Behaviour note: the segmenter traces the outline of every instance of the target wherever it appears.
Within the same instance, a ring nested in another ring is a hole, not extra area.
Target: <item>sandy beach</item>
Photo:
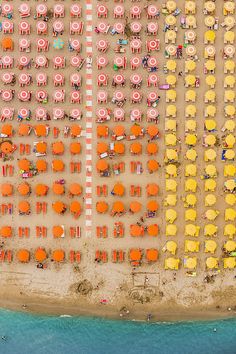
[[[31,52],[19,53],[18,42],[21,37],[18,31],[20,1],[8,2],[14,6],[13,18],[14,32],[8,35],[0,31],[0,40],[7,36],[14,40],[14,51],[4,52],[1,47],[1,56],[8,54],[14,57],[14,68],[0,69],[0,77],[5,72],[13,72],[17,78],[15,86],[0,84],[0,90],[15,89],[15,95],[11,102],[5,102],[1,97],[1,107],[15,108],[14,119],[0,122],[0,128],[5,124],[12,124],[14,134],[8,138],[18,148],[5,160],[1,156],[0,167],[10,163],[14,168],[13,176],[0,176],[0,184],[12,184],[13,195],[6,197],[1,194],[0,204],[13,203],[13,214],[0,214],[0,227],[8,226],[12,227],[12,237],[2,239],[1,251],[11,251],[13,256],[10,263],[5,260],[0,263],[0,307],[46,314],[100,316],[115,318],[144,320],[149,312],[156,321],[224,318],[235,315],[236,299],[235,285],[236,277],[235,269],[226,269],[224,265],[225,251],[224,246],[227,240],[234,240],[224,235],[225,224],[235,224],[235,220],[225,220],[225,209],[230,208],[235,209],[235,205],[229,206],[225,200],[224,184],[227,179],[224,175],[225,164],[235,164],[234,160],[222,162],[222,143],[225,132],[222,128],[226,120],[224,113],[225,77],[223,56],[225,27],[221,26],[225,18],[223,11],[224,2],[216,6],[213,16],[218,19],[219,26],[215,33],[215,71],[216,83],[214,88],[216,113],[214,117],[217,127],[214,133],[219,143],[211,147],[216,153],[215,161],[206,163],[204,159],[206,148],[203,144],[203,138],[206,134],[204,113],[206,108],[203,97],[209,88],[205,81],[204,34],[208,29],[204,23],[204,0],[197,2],[195,17],[197,25],[194,29],[196,54],[194,75],[198,77],[200,84],[196,89],[195,114],[197,143],[194,147],[198,157],[194,163],[184,157],[190,148],[185,142],[186,134],[186,106],[191,103],[185,101],[185,61],[187,57],[184,46],[182,59],[176,59],[177,67],[173,74],[177,80],[174,89],[176,93],[176,102],[166,102],[166,91],[155,87],[146,87],[150,72],[142,67],[132,71],[129,59],[136,55],[132,53],[129,43],[133,37],[129,34],[96,33],[94,29],[102,21],[112,27],[116,21],[128,26],[133,21],[140,22],[142,29],[137,37],[142,43],[142,51],[137,55],[141,58],[147,54],[146,41],[154,37],[160,41],[160,49],[152,54],[158,61],[157,75],[160,85],[166,84],[167,73],[163,70],[168,60],[165,56],[165,16],[161,11],[161,3],[155,1],[123,2],[94,1],[42,2],[51,10],[57,2],[64,4],[65,16],[59,19],[66,25],[63,34],[56,37],[52,37],[52,28],[55,18],[48,18],[48,34],[42,37],[50,40],[50,50],[42,53],[49,59],[49,67],[39,69],[34,66],[37,54],[36,41],[40,36],[36,30],[36,24],[41,18],[34,19],[38,2],[29,1],[31,16],[24,18],[31,25],[31,34],[26,36],[31,42]],[[158,139],[151,140],[147,133],[135,140],[122,139],[126,153],[113,155],[101,160],[97,151],[98,143],[115,144],[119,141],[112,138],[113,130],[117,125],[122,125],[128,137],[133,124],[140,125],[144,133],[152,123],[146,121],[147,105],[147,94],[154,91],[160,96],[157,106],[159,117],[157,125],[159,132]],[[47,155],[41,158],[47,160],[48,170],[25,180],[31,185],[32,193],[25,198],[18,193],[18,185],[24,181],[20,176],[18,164],[20,159],[27,158],[34,166],[39,159],[33,151],[34,142],[47,142]],[[39,124],[47,124],[51,130],[47,137],[36,137],[33,130],[26,138],[18,135],[17,111],[23,107],[34,113],[27,123],[34,127]],[[193,208],[197,218],[193,221],[186,220],[186,178],[186,166],[191,163],[196,166],[195,180],[198,186],[194,195],[197,199]],[[178,151],[177,174],[174,179],[177,183],[176,193],[166,191],[166,152],[169,148]],[[166,130],[166,107],[171,104],[176,106],[176,144],[167,146],[166,134],[174,133]],[[113,111],[119,107],[111,101],[115,91],[121,91],[127,99],[122,108],[125,112],[126,120],[115,123]],[[142,85],[138,89],[143,95],[142,103],[134,104],[129,99],[135,87],[130,87],[130,76],[135,73],[142,75]],[[151,225],[158,224],[158,236],[152,236],[134,237],[130,236],[130,225],[142,224],[146,230]],[[78,71],[81,77],[81,103],[72,103],[70,97],[72,90],[70,76]],[[124,173],[116,174],[111,172],[109,177],[102,177],[97,168],[98,161],[107,161],[111,171],[114,164],[125,163]],[[185,12],[185,1],[179,0],[177,6],[182,12],[176,17],[176,36],[175,45],[183,45],[186,28],[180,27],[180,18]],[[68,116],[73,108],[79,108],[82,113],[82,120],[53,119],[53,110],[56,106],[63,109]],[[214,191],[205,191],[205,167],[213,163],[217,172]],[[207,194],[212,194],[217,198],[212,208],[220,214],[212,221],[207,220],[204,214],[208,209],[204,201]],[[172,208],[178,214],[173,223],[177,230],[175,236],[166,236],[167,221],[166,211]],[[83,35],[69,34],[69,21],[84,21]],[[131,249],[141,249],[144,255],[139,266],[130,263],[129,253]],[[46,108],[52,119],[45,121],[36,121],[34,111],[39,106]],[[34,251],[40,247],[46,251],[47,257],[41,270],[34,258]],[[111,110],[111,119],[101,124],[97,122],[97,111],[100,107]],[[23,71],[33,76],[33,82],[28,86],[19,88],[18,77]],[[147,19],[146,7],[152,3],[157,6],[161,13],[156,19]],[[127,69],[114,70],[113,61],[116,56],[127,57]],[[151,200],[158,202],[159,208],[154,218],[147,217],[147,203]],[[19,215],[18,204],[25,199],[30,203],[31,215]],[[32,66],[28,69],[19,67],[16,62],[22,54],[32,59]],[[53,182],[64,179],[65,193],[61,196],[53,193]],[[46,90],[49,97],[47,104],[40,104],[35,98],[35,93],[40,89]],[[80,40],[81,50],[79,54],[68,50],[68,42],[71,38]],[[55,157],[50,146],[57,141],[63,142],[65,153]],[[125,214],[112,216],[112,207],[115,201],[121,201],[125,208]],[[52,204],[60,200],[67,206],[67,210],[62,216],[54,212]],[[146,24],[152,21],[158,23],[158,33],[154,36],[146,35]],[[72,201],[79,201],[82,214],[76,219],[69,210]],[[66,126],[70,130],[72,125],[80,125],[82,132],[79,137],[72,138],[70,134],[65,134]],[[186,224],[193,224],[200,230],[198,237],[186,237]],[[204,231],[206,224],[214,224],[217,228],[217,237],[207,238]],[[70,9],[75,2],[82,7],[82,17],[71,19]],[[130,7],[138,4],[142,10],[141,19],[130,19]],[[52,96],[57,88],[65,91],[65,102],[54,103]],[[195,252],[186,252],[185,239],[199,242],[199,250]],[[125,14],[122,19],[113,19],[114,4],[124,6]],[[35,78],[39,71],[48,75],[47,85],[39,88]],[[53,172],[51,166],[54,159],[62,159],[65,167],[63,172]],[[18,94],[21,90],[32,90],[32,100],[25,102],[19,101]],[[53,69],[53,59],[56,55],[65,57],[65,68]],[[144,256],[147,249],[158,250],[158,260],[150,263]],[[128,41],[124,54],[117,54],[114,50],[120,38]],[[118,73],[125,76],[126,85],[114,87],[112,77]],[[172,270],[165,269],[166,258],[179,259],[178,269]],[[141,122],[131,122],[130,111],[139,108],[143,114]],[[188,270],[184,265],[187,257],[197,257],[197,269]],[[30,259],[24,263],[17,260],[17,251],[25,249],[29,251]],[[71,58],[77,55],[86,61],[80,70],[71,65]],[[45,184],[50,188],[45,196],[36,196],[35,187],[39,184]],[[159,194],[151,197],[146,194],[147,184],[158,184]],[[131,173],[131,161],[142,162],[143,174]],[[101,72],[109,76],[108,86],[97,87],[98,76]],[[68,186],[75,183],[81,186],[82,194],[71,197]],[[124,237],[113,237],[116,222],[122,222],[124,229]],[[108,11],[108,18],[97,18],[97,7],[104,3]],[[212,253],[205,253],[205,241],[211,239],[216,242],[216,250]],[[151,158],[159,163],[158,171],[150,174],[146,165]],[[65,81],[62,86],[54,87],[53,78],[56,73],[64,74]],[[111,193],[117,182],[126,188],[122,198]],[[124,261],[115,263],[112,257],[114,249],[124,252]],[[105,138],[98,137],[97,130],[101,125],[108,126],[109,136]],[[157,144],[158,152],[151,156],[146,153],[147,146],[151,141]],[[99,104],[97,97],[98,91],[107,91],[108,103]],[[142,144],[142,152],[139,156],[132,153],[131,146],[134,141]],[[36,213],[36,202],[47,202],[47,213]],[[72,155],[69,148],[74,141],[81,144],[81,153]],[[131,201],[137,201],[142,209],[135,214],[128,211]],[[54,250],[64,250],[63,262],[56,262],[52,255]],[[217,265],[214,269],[206,269],[206,257],[215,257]],[[108,65],[100,70],[97,66],[97,59],[104,55],[108,60]],[[53,237],[53,227],[62,225],[64,229],[63,237]],[[104,54],[97,49],[99,40],[108,41],[108,49]],[[107,203],[109,210],[105,213],[98,213],[96,204],[100,202]],[[31,229],[29,237],[18,237],[18,227]],[[167,241],[173,241],[178,249],[172,254],[165,249]],[[36,230],[38,226],[47,228],[47,237],[36,237]],[[31,147],[31,154],[20,154],[19,146],[23,143]],[[80,253],[81,262],[70,262],[70,251]],[[53,48],[53,40],[59,38],[64,42],[64,48],[58,49]],[[97,261],[96,251],[106,252],[107,262]],[[80,163],[81,169],[79,173],[71,173],[70,163]],[[130,196],[131,185],[140,187],[140,195]],[[97,237],[97,227],[106,228],[107,237]],[[80,229],[80,237],[70,237],[71,228]],[[98,196],[98,188],[106,184],[107,193]],[[175,206],[166,202],[169,195],[176,196]],[[53,136],[54,127],[59,129],[59,136]],[[88,63],[92,52],[92,66]],[[0,144],[7,138],[0,137]],[[235,26],[230,30],[235,33]],[[7,19],[2,16],[1,22]],[[235,143],[232,148],[235,153]]]

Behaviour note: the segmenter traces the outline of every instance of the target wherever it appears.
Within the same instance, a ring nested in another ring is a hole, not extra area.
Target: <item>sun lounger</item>
[[[36,237],[40,237],[41,235],[41,227],[37,226],[36,227]]]
[[[12,252],[9,250],[7,250],[6,253],[6,259],[8,263],[11,263],[12,261]]]
[[[107,226],[103,226],[102,229],[102,234],[103,238],[106,238],[107,236]]]
[[[73,238],[75,237],[76,233],[76,231],[74,227],[70,227],[70,237]]]
[[[18,234],[21,239],[23,236],[23,232],[22,227],[19,227],[18,230]]]
[[[112,252],[112,262],[117,263],[117,252],[118,251],[114,250]]]
[[[0,262],[4,262],[5,258],[5,251],[4,250],[0,250]]]
[[[77,263],[80,263],[81,259],[81,254],[78,250],[75,254],[75,258]]]
[[[77,238],[81,237],[81,227],[77,226],[76,229],[76,236]]]
[[[47,237],[47,228],[46,227],[42,227],[42,235],[44,238]]]
[[[69,258],[71,263],[74,263],[75,259],[75,253],[72,249],[69,254]]]

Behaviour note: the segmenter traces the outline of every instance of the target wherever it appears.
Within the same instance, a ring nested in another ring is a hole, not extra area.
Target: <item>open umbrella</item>
[[[63,49],[64,45],[64,41],[60,38],[56,38],[58,39],[54,39],[53,43],[53,47],[56,49]]]

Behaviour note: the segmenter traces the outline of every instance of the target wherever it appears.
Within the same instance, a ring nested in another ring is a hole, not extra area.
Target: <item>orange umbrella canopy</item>
[[[17,258],[20,262],[24,263],[28,263],[30,259],[30,253],[29,251],[25,249],[22,249],[18,251],[17,254]]]
[[[46,251],[42,248],[38,248],[35,252],[34,256],[36,261],[39,262],[43,262],[47,257]]]
[[[27,136],[29,133],[31,129],[31,126],[28,124],[21,123],[18,128],[18,135],[21,136]]]
[[[62,236],[64,232],[64,230],[62,226],[58,225],[54,226],[53,226],[52,232],[53,230],[53,236],[56,238],[58,238]]]
[[[157,211],[159,206],[157,202],[154,200],[152,200],[148,202],[147,205],[147,209],[152,212],[153,212]]]
[[[125,132],[125,130],[124,126],[118,125],[113,128],[113,133],[117,136],[123,136]]]
[[[24,195],[28,195],[31,191],[30,185],[26,182],[21,183],[18,187],[18,190],[19,194]]]
[[[8,124],[4,124],[1,128],[1,133],[8,136],[12,136],[13,131],[12,126],[13,125]]]
[[[149,195],[150,195],[154,196],[158,194],[159,188],[157,184],[153,183],[149,184],[148,184],[146,188],[148,196]]]
[[[108,126],[103,125],[99,125],[98,127],[97,125],[97,137],[106,137],[108,134]]]
[[[77,201],[73,201],[72,203],[71,201],[70,208],[70,212],[73,213],[77,214],[78,213],[81,211],[81,204]]]
[[[43,184],[37,184],[35,188],[36,195],[39,196],[45,196],[47,194],[48,190],[49,189],[47,185]]]
[[[11,38],[7,37],[3,38],[1,43],[2,45],[2,47],[4,50],[13,49],[13,40]]]
[[[12,185],[8,183],[5,183],[1,185],[1,192],[2,196],[11,196],[13,192],[13,187]]]
[[[130,225],[130,235],[135,237],[136,236],[141,236],[142,232],[143,232],[143,228],[140,226],[136,224],[132,224],[134,225]]]
[[[0,230],[0,235],[5,238],[13,236],[12,235],[12,230],[11,226],[2,226]]]
[[[125,209],[124,206],[123,202],[119,201],[115,201],[117,202],[114,202],[112,209],[114,213],[115,212],[119,213],[124,212]]]
[[[53,203],[52,206],[53,210],[57,213],[60,214],[64,212],[67,208],[65,204],[61,201],[57,201]]]
[[[140,261],[142,257],[142,253],[140,249],[131,249],[129,253],[129,259],[132,261]]]
[[[61,160],[53,160],[52,163],[52,167],[54,171],[59,172],[64,170],[64,162]]]
[[[97,163],[96,168],[97,166],[97,170],[102,172],[107,170],[108,169],[108,165],[107,161],[103,160],[99,160]]]
[[[45,172],[47,169],[47,162],[44,160],[37,160],[36,163],[36,167],[39,172]]]
[[[47,143],[45,142],[38,142],[36,145],[36,150],[38,153],[45,154],[47,150]]]
[[[81,151],[81,144],[78,142],[74,142],[70,144],[70,150],[71,154],[79,154]]]
[[[82,129],[80,125],[72,125],[70,128],[70,133],[72,137],[76,137],[80,136],[81,132]]]
[[[156,136],[159,132],[159,130],[157,126],[155,125],[149,125],[147,129],[147,133],[151,136],[149,137],[153,137]]]
[[[26,159],[22,159],[18,161],[18,167],[21,169],[19,170],[29,171],[30,169],[30,161]]]
[[[61,249],[53,251],[52,255],[52,259],[57,262],[62,262],[65,258],[65,252],[62,250]]]
[[[47,136],[47,126],[42,124],[38,124],[40,125],[37,125],[34,129],[36,136],[40,137],[43,136]]]
[[[142,204],[136,201],[134,201],[130,203],[130,208],[131,212],[136,213],[137,213],[141,210],[142,206]]]
[[[52,145],[52,150],[53,154],[58,155],[60,155],[64,153],[64,146],[63,142],[59,142],[61,141],[57,142],[54,142]]]
[[[125,187],[120,183],[116,183],[113,188],[113,193],[118,196],[123,196],[125,191]]]
[[[149,225],[147,229],[148,235],[153,236],[157,236],[158,234],[159,229],[157,224],[152,224],[150,225]]]
[[[76,195],[80,195],[82,193],[82,189],[81,185],[77,183],[74,183],[69,186],[69,190],[70,194],[76,196]]]
[[[97,145],[97,152],[99,155],[104,153],[108,151],[108,144],[104,142],[99,142]]]
[[[99,201],[101,202],[97,202],[96,205],[96,209],[98,213],[103,213],[107,212],[108,208],[108,204],[104,201]]]
[[[142,152],[142,144],[137,142],[133,143],[132,143],[130,147],[130,149],[131,153],[136,154],[141,154]]]
[[[158,250],[156,249],[147,249],[146,253],[146,257],[148,261],[157,261],[158,257]]]
[[[140,126],[136,124],[132,126],[131,127],[130,132],[131,130],[131,135],[137,136],[141,135],[142,131],[142,130],[141,126]]]
[[[19,201],[18,208],[19,212],[22,213],[26,213],[30,211],[30,205],[28,201],[21,201],[20,203]]]
[[[65,193],[65,190],[64,185],[57,182],[54,182],[52,188],[52,189],[54,193],[54,194],[59,195],[61,195]]]
[[[148,161],[147,166],[149,171],[152,172],[153,172],[157,171],[159,167],[159,163],[155,160],[151,160],[153,159],[149,160]]]
[[[0,148],[1,152],[5,154],[9,154],[13,151],[13,147],[11,142],[5,141],[1,143]]]
[[[154,142],[151,142],[147,144],[147,153],[151,155],[154,154],[156,154],[158,151],[158,144]]]
[[[116,142],[114,145],[114,149],[115,153],[120,154],[124,154],[125,150],[125,146],[124,144],[120,142]]]

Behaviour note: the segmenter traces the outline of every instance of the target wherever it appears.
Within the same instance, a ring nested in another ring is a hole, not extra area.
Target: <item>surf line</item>
[[[92,0],[86,0],[86,31],[85,35],[86,41],[86,54],[87,58],[86,63],[86,164],[86,172],[85,195],[85,231],[86,237],[91,237],[92,231],[92,112],[92,50]]]

